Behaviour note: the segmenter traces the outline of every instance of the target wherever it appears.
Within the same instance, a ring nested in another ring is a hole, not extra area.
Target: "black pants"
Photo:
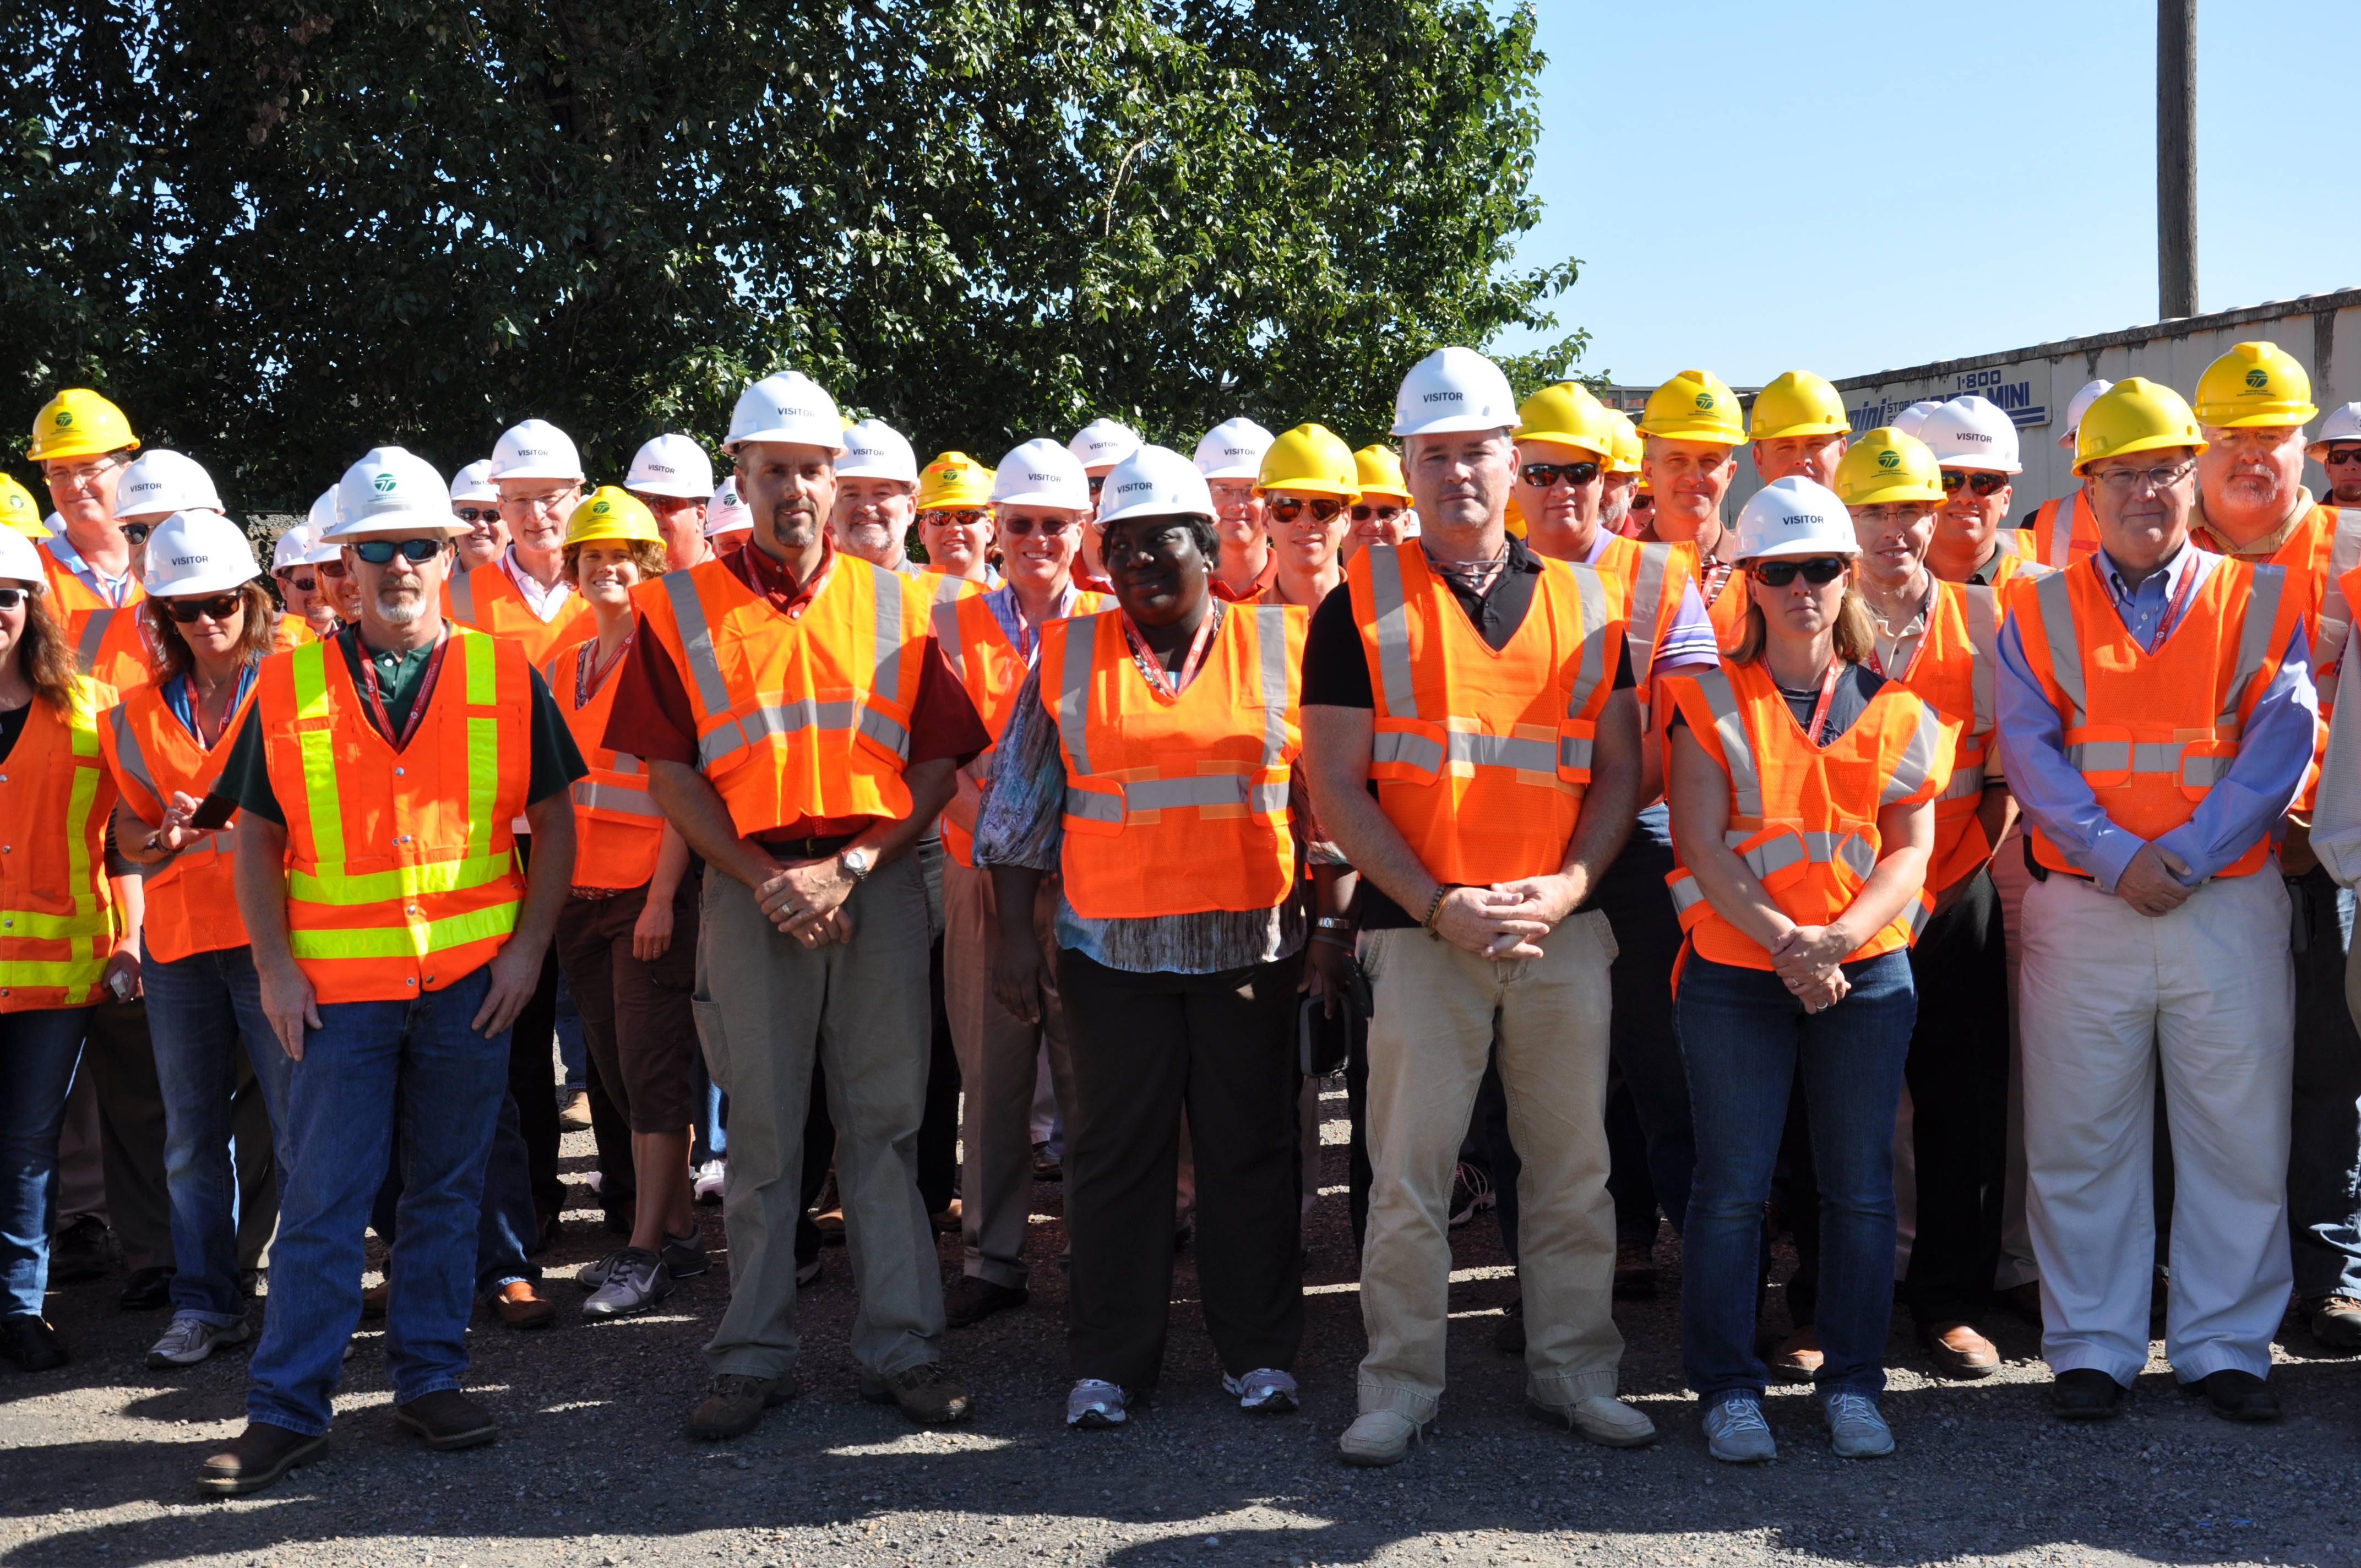
[[[1610,1191],[1618,1192],[1619,1236],[1626,1234],[1625,1202],[1645,1203],[1652,1214],[1644,1228],[1632,1220],[1631,1240],[1653,1238],[1653,1211],[1660,1208],[1677,1235],[1682,1230],[1697,1158],[1686,1071],[1674,1030],[1671,974],[1684,938],[1664,879],[1674,867],[1667,813],[1661,804],[1643,811],[1622,850],[1601,879],[1594,905],[1607,915],[1620,949],[1609,972],[1612,1000],[1610,1089],[1621,1085],[1636,1138],[1616,1136],[1610,1117]],[[1644,1153],[1645,1171],[1631,1170],[1632,1156]],[[1618,1172],[1636,1179],[1620,1183]]]
[[[1988,873],[1978,873],[1955,904],[1928,924],[1910,956],[1920,1004],[1905,1069],[1912,1102],[1917,1218],[1909,1269],[1898,1293],[1921,1325],[1977,1321],[1990,1306],[2002,1233],[2009,1046],[2004,931],[1998,895]]]
[[[1347,1021],[1347,1051],[1344,1072],[1350,1124],[1347,1151],[1347,1188],[1348,1208],[1356,1263],[1364,1244],[1373,1173],[1367,1140],[1367,1108],[1369,1065],[1367,1053],[1367,1020],[1350,1014]]]
[[[560,1135],[554,1067],[555,1043],[555,1027],[559,970],[554,946],[545,953],[538,986],[514,1021],[509,1067],[510,1090],[517,1103],[534,1206],[538,1212],[554,1213],[562,1211],[565,1193],[558,1169]]]
[[[931,1033],[927,1091],[916,1148],[918,1191],[929,1214],[941,1213],[960,1193],[957,1146],[960,1126],[959,1106],[961,1080],[946,1007],[944,985],[944,939],[939,928],[932,945],[929,973]]]
[[[1179,1130],[1186,1108],[1197,1180],[1196,1255],[1205,1322],[1227,1375],[1291,1367],[1303,1332],[1300,1228],[1294,1022],[1301,954],[1247,968],[1202,975],[1117,971],[1069,948],[1059,955],[1077,1104],[1066,1107],[1065,1218],[1072,1245],[1068,1332],[1071,1376],[1107,1380],[1137,1393],[1159,1383],[1169,1325]]]

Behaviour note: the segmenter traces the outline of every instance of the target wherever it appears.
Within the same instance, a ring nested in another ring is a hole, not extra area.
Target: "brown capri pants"
[[[579,1012],[587,1047],[596,1061],[600,1080],[634,1135],[687,1131],[695,1119],[694,1065],[698,1041],[692,1004],[699,922],[697,879],[685,876],[674,900],[674,928],[669,947],[653,964],[633,957],[631,937],[647,896],[646,884],[599,900],[571,896],[561,913],[556,932],[557,955]]]

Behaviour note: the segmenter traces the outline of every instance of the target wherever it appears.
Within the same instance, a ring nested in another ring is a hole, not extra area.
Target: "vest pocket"
[[[1447,732],[1443,725],[1412,718],[1378,718],[1374,722],[1370,778],[1428,784],[1435,783],[1448,754]]]

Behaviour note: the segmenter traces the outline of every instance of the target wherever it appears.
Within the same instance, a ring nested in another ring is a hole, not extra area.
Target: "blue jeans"
[[[1763,1396],[1768,1372],[1754,1345],[1763,1214],[1793,1085],[1800,1069],[1819,1183],[1822,1245],[1816,1322],[1825,1362],[1815,1381],[1822,1396],[1849,1391],[1876,1397],[1884,1387],[1883,1355],[1892,1310],[1896,1227],[1891,1150],[1916,1003],[1907,952],[1897,951],[1843,966],[1852,989],[1842,1001],[1820,1014],[1806,1014],[1773,971],[1718,964],[1692,954],[1681,977],[1674,1013],[1688,1080],[1698,1156],[1688,1201],[1684,1243],[1683,1348],[1687,1382],[1707,1403],[1732,1391]]]
[[[699,1166],[726,1156],[728,1097],[712,1080],[701,1047],[693,1057],[693,1092],[696,1110],[692,1164]]]
[[[175,1269],[171,1298],[174,1310],[222,1328],[245,1321],[246,1303],[238,1288],[239,1185],[233,1153],[233,1124],[242,1058],[250,1062],[269,1121],[281,1173],[290,1062],[263,1013],[250,947],[241,946],[161,961],[143,950],[142,979],[167,1128],[165,1163]]]
[[[321,1004],[322,1028],[308,1032],[302,1058],[291,1066],[283,1142],[288,1157],[269,1305],[259,1343],[249,1363],[248,1419],[311,1435],[326,1431],[347,1342],[359,1318],[364,1228],[373,1199],[398,1148],[407,1182],[401,1202],[401,1234],[393,1249],[386,1344],[396,1403],[457,1387],[467,1362],[464,1336],[472,1307],[478,1213],[487,1160],[508,1079],[509,1032],[481,1035],[469,1026],[489,989],[489,970],[481,968],[447,988],[411,1000]]]
[[[58,1148],[65,1105],[92,1010],[91,1006],[0,1013],[0,1317],[40,1314],[47,1286],[50,1235],[58,1186]]]
[[[501,1094],[496,1129],[486,1166],[478,1221],[475,1288],[487,1300],[515,1279],[539,1281],[543,1271],[528,1257],[537,1247],[537,1216],[531,1187],[528,1149],[522,1136],[518,1103],[512,1091]],[[398,1237],[401,1198],[406,1183],[401,1160],[397,1157],[390,1164],[370,1211],[370,1224],[390,1248]]]
[[[560,1062],[565,1070],[564,1090],[568,1097],[586,1089],[588,1061],[587,1046],[577,1006],[561,971],[558,986],[554,1026],[557,1041]]]

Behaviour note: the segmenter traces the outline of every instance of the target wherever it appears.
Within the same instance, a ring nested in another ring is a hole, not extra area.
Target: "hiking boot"
[[[320,1456],[328,1443],[326,1434],[308,1435],[271,1424],[250,1421],[239,1436],[202,1464],[197,1484],[202,1490],[216,1495],[245,1495],[269,1487],[293,1469]]]
[[[708,1396],[693,1409],[688,1420],[688,1433],[694,1438],[709,1441],[734,1438],[754,1430],[765,1409],[785,1404],[795,1394],[786,1376],[767,1379],[747,1375],[724,1373],[714,1376]]]
[[[951,1379],[937,1362],[924,1362],[886,1376],[862,1371],[858,1378],[861,1396],[872,1402],[895,1404],[908,1419],[920,1425],[947,1424],[965,1420],[972,1412],[972,1400],[966,1389]]]

